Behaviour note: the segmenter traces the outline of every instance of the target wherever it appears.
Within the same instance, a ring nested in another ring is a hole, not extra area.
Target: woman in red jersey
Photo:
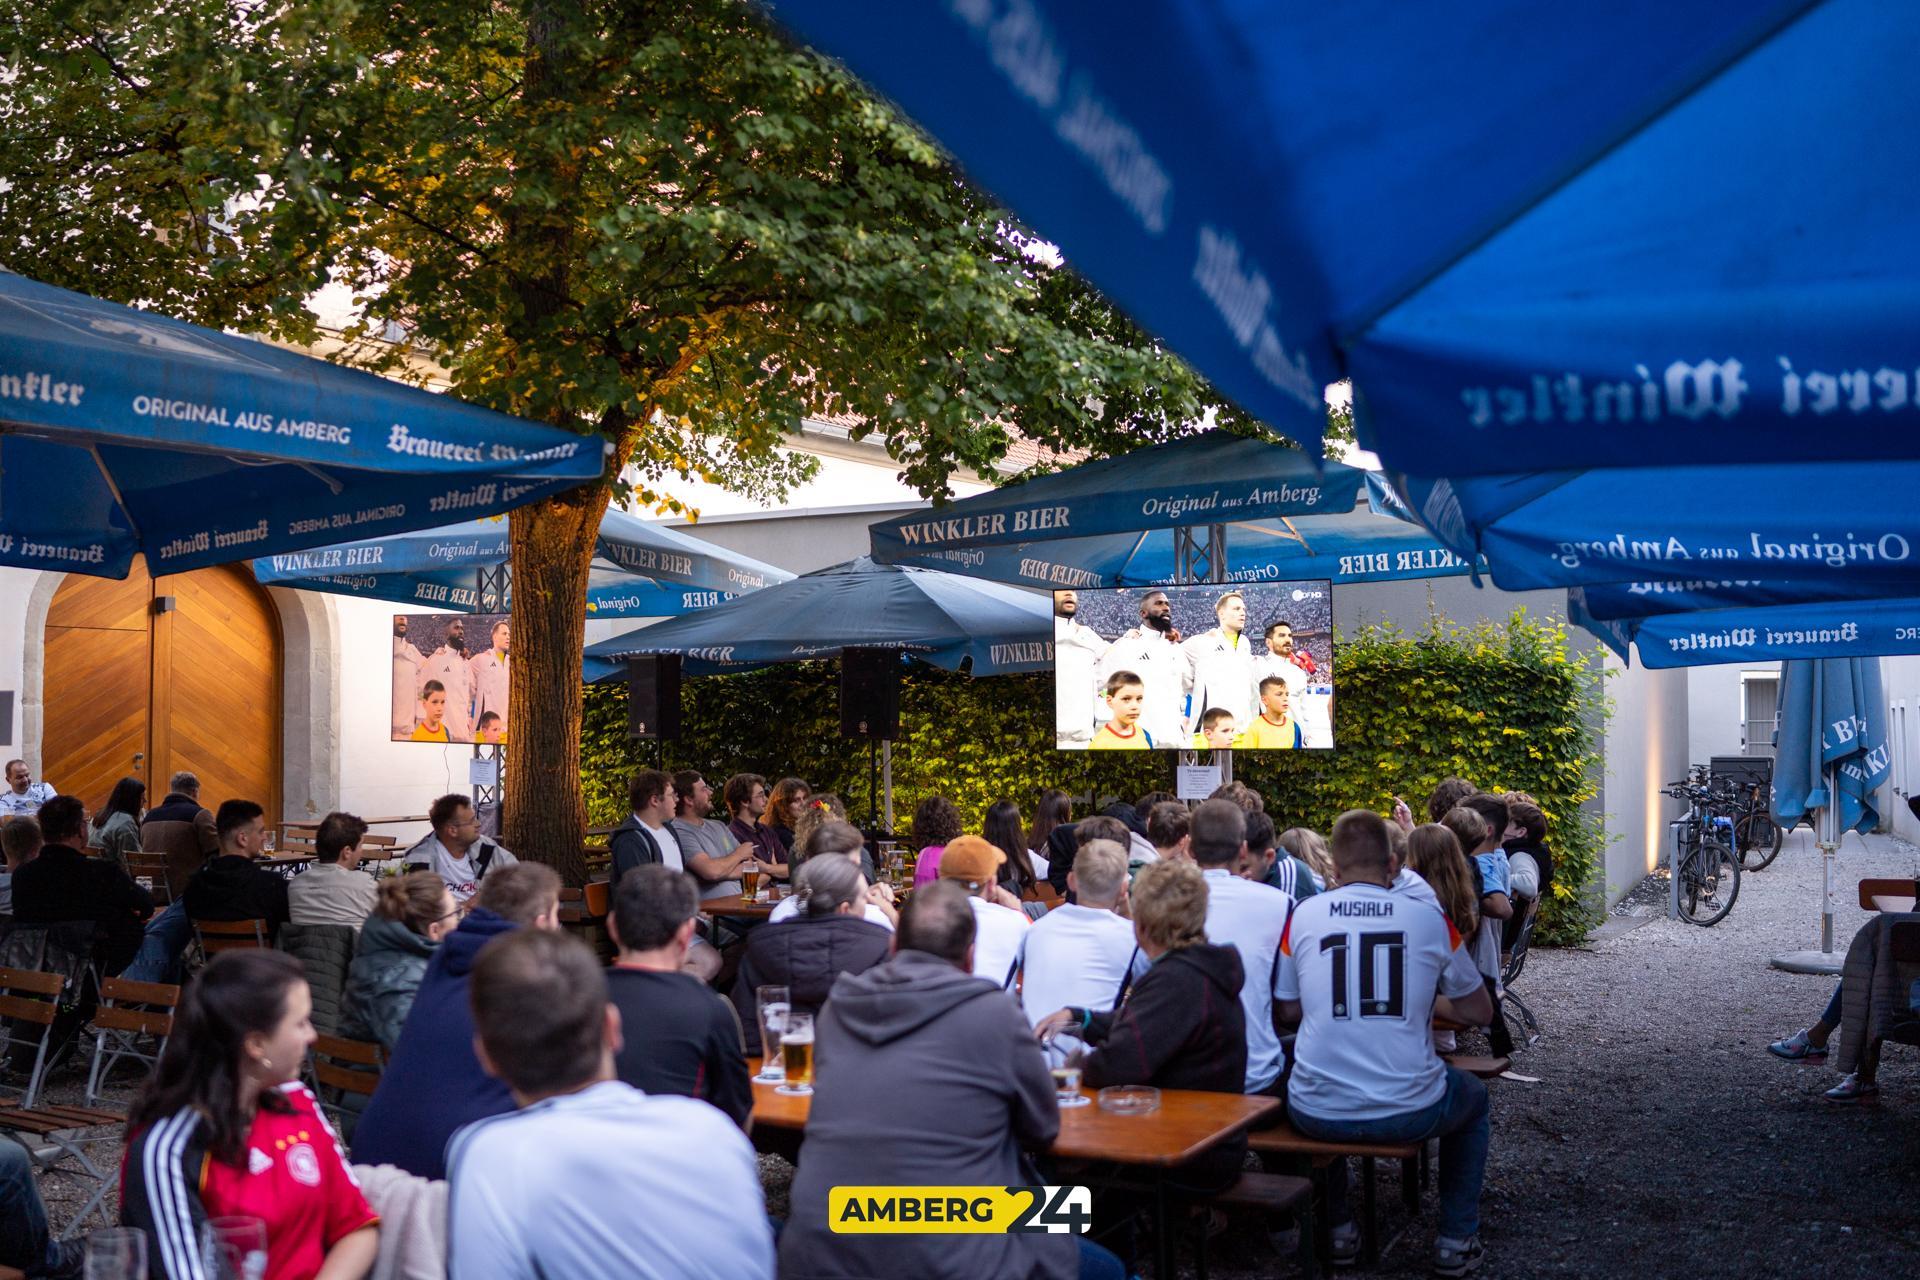
[[[309,990],[298,961],[282,952],[238,949],[218,955],[185,991],[157,1069],[132,1105],[121,1189],[122,1222],[149,1233],[149,1273],[153,1280],[222,1280],[203,1254],[202,1228],[210,1218],[253,1217],[266,1224],[265,1270],[245,1269],[250,1280],[357,1280],[370,1270],[377,1252],[378,1219],[359,1189],[331,1128],[298,1078],[313,1033]]]

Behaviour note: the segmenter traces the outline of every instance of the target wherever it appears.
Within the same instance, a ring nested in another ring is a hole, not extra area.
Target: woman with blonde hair
[[[1133,984],[1127,998],[1115,1009],[1066,1008],[1044,1017],[1034,1028],[1043,1042],[1064,1031],[1094,1047],[1083,1061],[1083,1080],[1090,1089],[1127,1083],[1238,1094],[1244,1089],[1247,1051],[1246,1017],[1238,996],[1246,973],[1237,948],[1210,943],[1206,933],[1208,885],[1199,867],[1189,861],[1161,860],[1144,865],[1129,892],[1136,942],[1152,966]],[[1170,1173],[1182,1187],[1208,1190],[1229,1184],[1237,1178],[1246,1149],[1244,1137],[1223,1143]]]
[[[1334,871],[1326,841],[1317,831],[1302,827],[1293,827],[1281,832],[1276,842],[1285,853],[1305,864],[1311,872],[1316,889],[1324,891],[1331,882]]]
[[[457,925],[460,915],[443,879],[433,871],[419,871],[380,880],[374,910],[361,929],[346,983],[347,1020],[342,1032],[350,1038],[375,1040],[391,1051],[410,1012],[427,967],[443,938]]]
[[[811,840],[815,833],[828,822],[846,821],[846,811],[843,801],[835,793],[816,793],[807,800],[793,826],[792,860],[797,864],[812,856]]]

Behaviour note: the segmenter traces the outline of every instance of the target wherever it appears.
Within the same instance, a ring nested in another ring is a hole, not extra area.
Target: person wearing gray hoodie
[[[1013,1186],[1035,1181],[1023,1167],[1021,1149],[1044,1150],[1061,1127],[1056,1097],[1045,1056],[1014,999],[989,980],[970,976],[974,918],[964,892],[948,881],[917,889],[900,918],[892,958],[870,970],[838,977],[816,1023],[815,1093],[792,1187],[790,1214],[778,1244],[782,1280],[848,1280],[853,1277],[912,1277],[930,1280],[1064,1280],[1125,1275],[1117,1257],[1081,1238],[1062,1234],[834,1234],[828,1223],[828,1194],[836,1186]]]

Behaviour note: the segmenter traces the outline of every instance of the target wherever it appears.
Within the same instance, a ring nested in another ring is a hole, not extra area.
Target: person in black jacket
[[[72,921],[93,921],[96,926],[96,950],[108,975],[121,973],[140,946],[145,921],[153,909],[152,898],[113,861],[86,856],[87,821],[84,803],[74,796],[54,796],[41,807],[38,818],[46,844],[38,856],[18,868],[13,879],[13,914],[17,924],[53,924]]]
[[[886,928],[862,918],[868,887],[859,867],[845,857],[827,856],[810,859],[797,871],[795,898],[801,905],[799,918],[759,926],[750,933],[732,992],[750,1055],[761,1052],[760,1028],[754,993],[763,984],[788,987],[793,1011],[814,1013],[824,1004],[838,975],[862,973],[887,959],[894,937]]]
[[[254,802],[232,798],[221,804],[214,818],[220,852],[190,878],[182,898],[190,919],[220,921],[265,920],[271,938],[289,918],[289,903],[286,880],[278,874],[254,864],[265,848],[264,809]]]
[[[1246,1018],[1238,997],[1245,973],[1237,949],[1208,943],[1205,932],[1208,896],[1205,880],[1196,864],[1161,860],[1143,867],[1130,890],[1136,940],[1152,967],[1133,984],[1124,1002],[1115,1010],[1061,1009],[1036,1023],[1035,1032],[1043,1041],[1069,1030],[1093,1048],[1082,1058],[1083,1082],[1090,1089],[1127,1084],[1239,1094],[1243,1091],[1247,1052]],[[1245,1152],[1244,1138],[1218,1146],[1171,1173],[1181,1186],[1210,1191],[1229,1185],[1238,1175]]]
[[[707,1100],[744,1128],[754,1104],[743,1052],[741,1025],[733,1007],[684,967],[699,908],[698,884],[690,875],[663,866],[647,864],[620,879],[607,924],[620,954],[608,974],[609,1000],[620,1012],[624,1038],[615,1061],[616,1077],[646,1093],[684,1096]]]

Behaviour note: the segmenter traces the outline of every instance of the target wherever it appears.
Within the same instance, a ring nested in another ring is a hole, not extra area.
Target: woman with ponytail
[[[202,1228],[212,1217],[251,1217],[265,1223],[267,1253],[262,1280],[356,1280],[369,1272],[377,1254],[378,1219],[359,1189],[332,1131],[299,1078],[313,1033],[310,995],[298,960],[266,949],[222,952],[186,987],[158,1065],[131,1107],[122,1177],[121,1222],[150,1236],[149,1275],[155,1280],[212,1280],[217,1274],[202,1255]]]
[[[440,942],[458,923],[458,910],[443,879],[432,871],[418,871],[380,881],[374,909],[361,930],[347,978],[346,1020],[341,1033],[355,1039],[374,1039],[391,1052],[407,1018],[429,962]]]
[[[853,853],[835,857],[826,849],[847,841],[833,829],[847,824],[828,824],[816,838],[816,854],[796,871],[793,913],[781,921],[770,920],[750,933],[732,992],[750,1056],[760,1052],[760,1032],[755,1003],[755,989],[766,984],[789,987],[792,1010],[814,1014],[824,1004],[836,978],[842,973],[861,973],[886,959],[891,949],[891,930],[862,917],[871,908],[867,883],[857,863],[858,832],[853,830]]]

